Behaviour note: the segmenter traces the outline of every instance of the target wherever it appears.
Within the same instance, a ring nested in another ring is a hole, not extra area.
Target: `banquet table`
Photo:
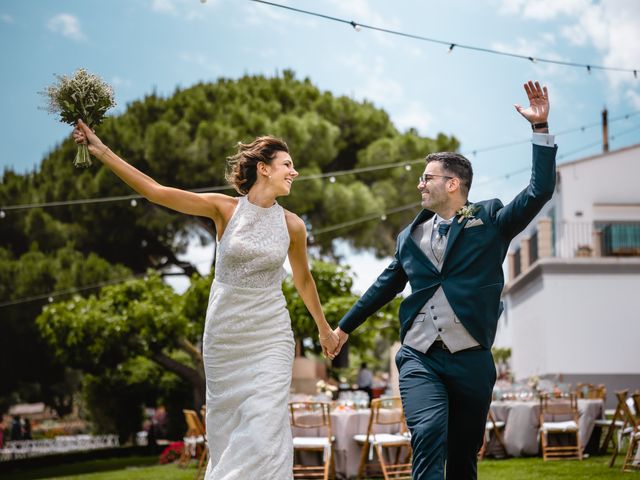
[[[331,419],[332,433],[335,438],[334,446],[336,471],[339,476],[343,478],[348,478],[356,476],[358,472],[361,450],[361,446],[353,439],[354,435],[367,433],[368,424],[370,413],[370,409],[360,409],[356,410],[350,409],[335,409],[330,413]],[[316,436],[327,435],[320,429],[293,427],[292,432],[294,436]],[[393,426],[378,426],[376,433],[393,433]]]
[[[491,410],[496,420],[505,422],[503,438],[508,454],[515,457],[535,455],[539,453],[538,431],[539,427],[540,402],[536,400],[524,401],[517,400],[513,401],[494,401],[491,405]],[[579,439],[584,450],[594,429],[595,420],[602,417],[604,409],[604,401],[599,399],[578,399],[579,423]],[[493,450],[495,441],[489,447],[489,451]]]

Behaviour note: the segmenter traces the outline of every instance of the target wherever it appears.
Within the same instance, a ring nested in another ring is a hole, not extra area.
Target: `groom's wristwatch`
[[[533,132],[534,131],[540,129],[548,129],[548,122],[545,121],[545,122],[531,124]]]

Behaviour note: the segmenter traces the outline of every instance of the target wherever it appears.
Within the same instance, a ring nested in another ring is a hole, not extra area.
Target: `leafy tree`
[[[79,383],[77,373],[71,370],[55,356],[53,351],[40,335],[33,321],[47,302],[47,295],[53,291],[61,292],[77,286],[95,285],[124,278],[130,275],[129,270],[119,265],[112,265],[94,254],[84,255],[68,245],[45,254],[34,243],[31,250],[15,258],[10,251],[0,248],[0,302],[6,302],[10,304],[2,308],[0,344],[0,369],[3,373],[3,380],[0,384],[0,413],[17,401],[44,401],[62,415],[70,412],[72,407],[72,397]],[[32,297],[33,301],[11,305],[11,301]],[[32,213],[32,218],[42,219],[47,217]],[[45,298],[37,298],[44,293]]]
[[[189,402],[192,394],[187,384],[174,374],[164,369],[154,362],[144,357],[133,357],[114,368],[109,368],[98,374],[84,374],[83,393],[88,419],[97,433],[118,433],[121,443],[131,440],[144,420],[144,406],[167,406],[168,423],[166,431],[155,433],[162,438],[180,438],[184,433],[184,419],[182,410]]]
[[[237,140],[247,141],[259,135],[270,134],[282,136],[288,141],[297,167],[304,174],[329,172],[420,159],[433,150],[454,150],[459,147],[456,138],[440,135],[434,139],[420,137],[414,130],[400,135],[390,121],[388,115],[368,102],[359,102],[320,91],[308,79],[298,80],[290,70],[278,77],[246,76],[236,80],[219,79],[216,83],[199,84],[164,99],[152,94],[129,105],[123,114],[106,119],[99,132],[104,141],[130,162],[162,183],[182,188],[224,187],[225,157],[233,153]],[[78,251],[95,253],[111,262],[122,263],[140,274],[148,268],[160,269],[175,265],[189,276],[196,272],[194,266],[179,261],[176,255],[185,251],[188,236],[195,227],[204,242],[213,240],[213,222],[177,214],[140,200],[134,208],[128,201],[109,203],[59,206],[33,218],[23,212],[11,211],[0,223],[0,234],[6,247],[18,255],[28,250],[33,238],[31,229],[52,234],[37,236],[41,250],[50,252],[72,238]],[[411,172],[401,168],[377,170],[336,177],[334,184],[325,179],[301,180],[291,196],[282,200],[283,205],[302,215],[313,230],[372,214],[381,217],[386,209],[417,202],[415,177],[422,166],[414,166]],[[132,191],[100,163],[85,171],[76,171],[71,163],[76,147],[69,138],[49,154],[36,171],[22,176],[5,170],[0,188],[0,205],[132,194]],[[417,208],[389,216],[385,222],[375,220],[312,238],[324,254],[333,254],[333,238],[341,237],[359,248],[372,248],[379,255],[391,254],[397,229],[413,217]]]
[[[305,176],[342,170],[366,168],[421,158],[433,150],[457,150],[458,140],[441,134],[432,139],[419,136],[416,131],[398,132],[385,112],[367,101],[361,102],[319,90],[308,78],[300,80],[289,70],[271,78],[257,75],[198,84],[163,98],[154,93],[128,105],[125,112],[105,120],[98,133],[112,149],[161,183],[181,188],[225,187],[225,157],[234,153],[236,141],[248,141],[259,135],[275,134],[288,140],[297,169]],[[191,278],[198,273],[194,265],[179,260],[194,232],[205,245],[214,240],[214,227],[211,220],[180,215],[142,200],[127,202],[83,203],[46,209],[8,210],[0,222],[0,262],[5,269],[1,270],[0,301],[12,300],[69,288],[78,288],[119,277],[124,271],[141,274],[150,268],[161,272],[175,267]],[[422,166],[412,164],[412,168],[380,169],[335,177],[335,183],[323,178],[299,180],[290,197],[282,199],[282,205],[301,215],[311,230],[310,241],[325,258],[335,258],[333,239],[342,238],[357,248],[372,249],[379,257],[393,252],[395,234],[417,213],[418,207],[382,218],[385,210],[417,202],[416,178]],[[71,165],[77,146],[68,138],[46,156],[37,169],[22,175],[5,169],[0,182],[0,205],[9,205],[130,195],[132,190],[98,162],[90,169],[79,171]],[[39,355],[30,366],[21,366],[0,388],[0,407],[18,398],[35,398],[43,395],[55,403],[51,385],[70,377],[38,336],[32,323],[46,301],[41,300],[2,309],[3,333],[0,347],[3,371],[33,344]],[[346,292],[340,301],[332,297],[327,303],[336,316],[345,310],[351,300]],[[313,234],[324,227],[360,219],[369,215],[373,220],[324,233]],[[209,288],[199,284],[190,295],[206,298]],[[143,355],[149,355],[159,344],[152,339]],[[196,358],[186,344],[173,346]],[[192,345],[197,339],[183,332]],[[186,326],[197,325],[190,316]]]
[[[191,322],[183,315],[181,298],[155,273],[150,272],[146,278],[131,280],[103,288],[99,295],[86,298],[75,296],[70,300],[46,306],[36,321],[42,335],[53,347],[57,357],[65,363],[90,373],[98,374],[117,367],[132,358],[140,356],[147,358],[182,378],[193,388],[195,402],[199,408],[204,398],[204,380],[201,353],[193,341],[199,337],[201,330],[195,331],[196,322]],[[175,360],[170,353],[174,350],[183,350],[188,356],[189,362]]]
[[[156,363],[159,367],[176,375],[192,388],[194,408],[199,409],[204,399],[205,388],[202,356],[200,346],[211,281],[211,276],[202,278],[194,277],[190,288],[181,296],[174,292],[157,273],[149,272],[145,278],[104,287],[99,294],[85,298],[77,296],[67,301],[55,303],[46,307],[36,321],[41,334],[53,348],[57,357],[64,363],[98,376],[127,364],[131,359],[142,357]],[[332,263],[313,261],[312,270],[328,321],[335,325],[357,299],[351,292],[352,281],[348,269]],[[351,341],[353,349],[373,352],[380,339],[397,337],[397,302],[393,302],[364,325]],[[299,344],[305,339],[311,339],[316,355],[321,352],[315,324],[289,277],[283,286],[295,336]]]

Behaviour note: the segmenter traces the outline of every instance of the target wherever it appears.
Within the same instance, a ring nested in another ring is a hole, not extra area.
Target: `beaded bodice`
[[[226,228],[218,245],[215,273],[216,280],[234,286],[254,288],[280,287],[286,273],[283,267],[289,248],[290,241],[283,208],[278,204],[265,208],[250,203],[246,196],[241,196],[233,215]]]

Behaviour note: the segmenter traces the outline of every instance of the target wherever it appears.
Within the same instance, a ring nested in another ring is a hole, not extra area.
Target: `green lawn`
[[[623,459],[619,456],[615,467],[608,468],[609,456],[598,456],[584,459],[583,461],[569,460],[544,462],[541,458],[518,458],[503,460],[485,460],[479,464],[479,480],[537,480],[542,479],[546,480],[593,479],[623,479],[631,480],[635,478],[640,480],[640,471],[636,474],[622,471],[621,467]]]
[[[187,478],[191,479],[195,476],[193,472],[178,469],[175,465],[159,466],[157,456],[134,456],[128,457],[73,463],[54,467],[42,468],[2,475],[2,480],[29,480],[53,478],[60,479],[82,478],[87,480],[92,479],[108,479],[112,480],[127,479],[152,479],[157,478],[178,479]],[[169,470],[179,472],[184,476],[172,476],[172,472],[164,476],[164,472]]]
[[[119,459],[84,462],[42,470],[2,475],[3,480],[29,480],[33,479],[82,480],[191,480],[195,477],[195,463],[186,469],[180,469],[175,465],[157,466],[157,457],[130,457]],[[498,460],[484,460],[479,465],[479,480],[510,480],[603,479],[640,479],[640,473],[622,473],[621,468],[621,458],[614,469],[607,468],[609,457],[591,457],[582,461],[562,461],[544,462],[538,458]]]

